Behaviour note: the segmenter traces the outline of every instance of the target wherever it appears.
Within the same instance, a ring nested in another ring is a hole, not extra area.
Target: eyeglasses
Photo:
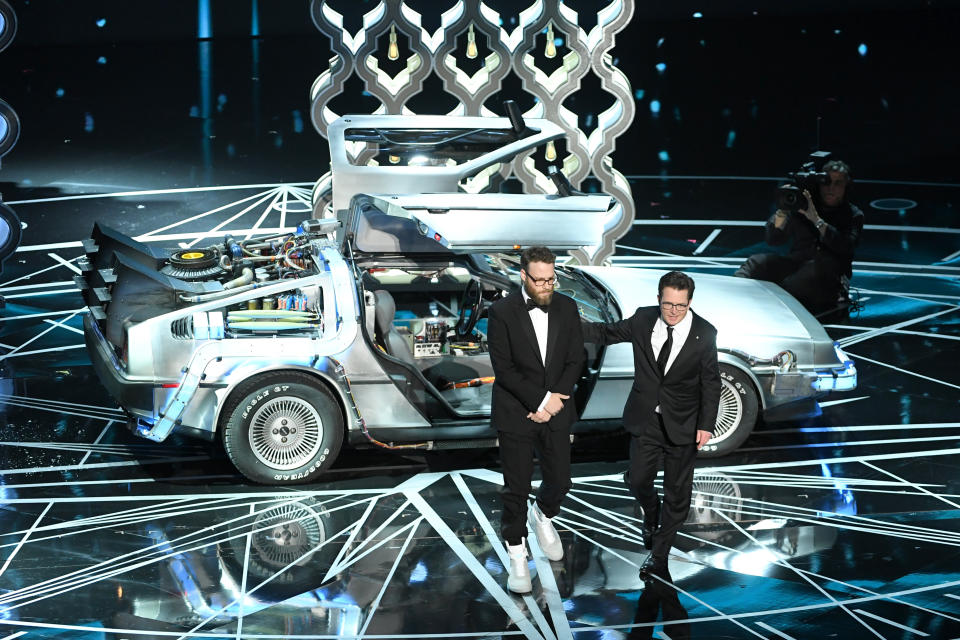
[[[540,287],[544,286],[548,286],[552,287],[556,285],[558,281],[558,277],[554,276],[549,278],[535,278],[528,275],[527,278],[530,281],[536,286]]]
[[[688,304],[676,303],[662,302],[660,306],[663,310],[667,311],[671,310],[678,311],[683,311],[687,310],[689,306]]]

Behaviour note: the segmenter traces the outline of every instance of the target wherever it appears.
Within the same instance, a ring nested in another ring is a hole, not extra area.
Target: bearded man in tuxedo
[[[495,377],[492,393],[492,424],[498,431],[500,456],[504,482],[502,493],[503,511],[501,530],[510,557],[508,588],[515,593],[526,593],[532,589],[525,544],[528,520],[545,555],[554,562],[563,558],[563,547],[551,519],[559,513],[561,502],[570,488],[570,427],[578,418],[572,395],[585,363],[585,357],[579,312],[575,300],[553,291],[556,283],[555,256],[547,247],[532,247],[521,253],[521,274],[522,288],[492,305],[489,311],[488,346]],[[534,504],[528,506],[535,455],[539,458],[542,480]]]

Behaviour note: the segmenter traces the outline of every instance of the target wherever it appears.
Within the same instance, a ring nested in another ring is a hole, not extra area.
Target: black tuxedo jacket
[[[653,351],[651,339],[654,326],[660,314],[659,306],[638,308],[633,316],[616,323],[585,323],[583,331],[586,342],[609,344],[630,341],[633,345],[635,370],[635,379],[624,410],[624,428],[633,435],[641,435],[646,428],[659,428],[655,410],[659,404],[668,439],[675,445],[695,443],[697,430],[713,432],[718,412],[720,392],[720,383],[716,344],[716,328],[691,310],[692,322],[686,341],[665,376],[661,376]]]
[[[576,304],[570,297],[554,293],[549,310],[546,362],[542,362],[534,328],[521,292],[516,291],[490,306],[488,324],[488,347],[495,376],[492,394],[492,425],[495,429],[510,432],[524,432],[539,426],[525,416],[536,411],[548,391],[570,395],[563,408],[548,424],[551,430],[568,429],[578,419],[573,397],[573,389],[581,374],[585,361],[585,356],[580,317]]]

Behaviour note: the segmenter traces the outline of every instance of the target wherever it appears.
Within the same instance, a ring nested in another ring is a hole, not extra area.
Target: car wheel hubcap
[[[293,397],[278,397],[270,400],[255,412],[252,418],[249,433],[250,446],[257,459],[262,463],[274,469],[283,470],[295,469],[309,462],[319,450],[321,445],[322,421],[319,415],[312,405],[301,399]]]
[[[742,420],[743,412],[743,401],[740,393],[734,385],[724,377],[721,381],[721,390],[718,416],[713,437],[710,442],[715,444],[722,441],[731,435],[737,428]]]

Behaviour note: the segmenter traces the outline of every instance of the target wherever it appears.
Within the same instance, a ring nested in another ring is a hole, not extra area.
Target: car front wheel
[[[746,374],[735,367],[725,364],[720,364],[721,389],[719,410],[713,437],[700,451],[700,457],[715,457],[724,455],[737,449],[747,438],[754,428],[759,412],[759,397],[752,383]]]
[[[226,417],[222,430],[222,438],[227,455],[238,471],[254,482],[271,485],[307,483],[333,463],[341,447],[343,436],[343,418],[338,404],[331,394],[309,375],[295,372],[275,372],[253,378],[239,385],[229,398],[223,412]]]

